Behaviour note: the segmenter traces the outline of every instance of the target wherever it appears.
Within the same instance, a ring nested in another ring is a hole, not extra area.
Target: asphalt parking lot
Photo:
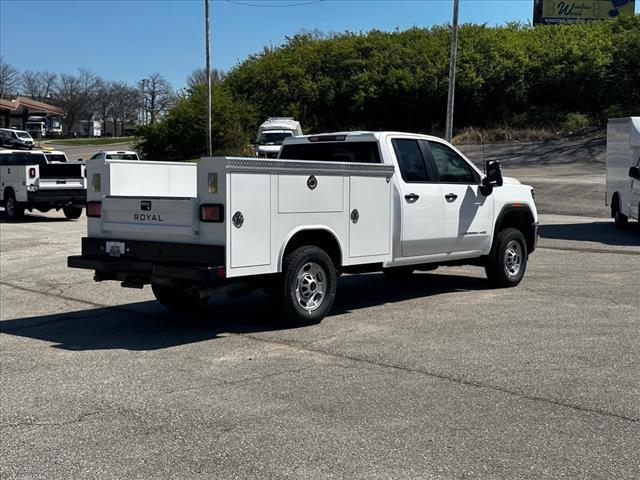
[[[561,155],[547,166],[552,172],[563,172],[575,196],[555,190],[558,176],[542,173],[525,159],[505,163],[505,174],[533,179],[542,208],[540,248],[532,255],[526,277],[517,289],[489,290],[481,268],[458,267],[417,274],[407,283],[390,284],[377,274],[340,277],[335,311],[318,326],[282,330],[270,315],[266,297],[258,292],[242,299],[214,298],[202,314],[185,318],[168,312],[154,301],[150,290],[121,289],[115,282],[93,283],[91,272],[66,269],[66,255],[78,254],[86,221],[65,221],[61,213],[28,215],[23,223],[7,223],[0,215],[0,401],[0,477],[5,478],[493,478],[639,478],[640,469],[640,233],[631,227],[620,232],[598,211],[597,188],[578,189],[571,180],[583,181],[587,162]],[[589,176],[604,175],[596,160]]]

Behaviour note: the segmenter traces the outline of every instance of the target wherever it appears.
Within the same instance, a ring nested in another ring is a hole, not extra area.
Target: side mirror
[[[633,178],[634,179],[640,180],[640,168],[638,167],[630,167],[629,172],[629,177]]]
[[[495,187],[501,187],[503,184],[503,180],[500,163],[497,161],[487,161],[485,167],[486,176],[482,180],[481,192],[485,195],[490,195]]]
[[[257,145],[257,141],[255,139],[251,139],[250,142],[250,144],[254,146]]]

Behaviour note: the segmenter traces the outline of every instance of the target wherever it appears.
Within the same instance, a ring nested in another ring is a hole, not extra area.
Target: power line
[[[326,0],[311,0],[302,2],[292,3],[276,4],[272,3],[268,0],[264,0],[260,3],[251,3],[247,1],[237,0],[224,0],[229,3],[239,5],[251,7],[266,8],[283,8],[309,5],[321,3]]]

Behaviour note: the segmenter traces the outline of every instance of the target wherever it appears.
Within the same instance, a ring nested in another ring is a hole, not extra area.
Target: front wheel
[[[283,265],[283,272],[277,287],[278,300],[286,323],[292,326],[301,326],[320,322],[330,311],[334,304],[337,280],[335,265],[327,253],[319,247],[313,246],[304,246],[295,250],[285,258]]]
[[[68,206],[64,206],[63,208],[63,212],[66,218],[70,220],[74,220],[79,218],[81,216],[82,212],[82,207]]]
[[[490,256],[488,263],[485,267],[486,274],[489,281],[493,286],[500,287],[513,287],[519,284],[523,277],[526,269],[528,256],[526,242],[521,232],[514,228],[507,228],[499,233],[495,241],[494,248]]]
[[[171,310],[186,312],[195,311],[203,307],[208,301],[210,297],[201,298],[196,290],[192,289],[176,287],[171,287],[163,285],[152,284],[152,290],[157,301],[167,308]]]
[[[616,207],[612,213],[616,227],[620,228],[624,228],[628,223],[628,217],[620,212],[619,208],[616,205]]]

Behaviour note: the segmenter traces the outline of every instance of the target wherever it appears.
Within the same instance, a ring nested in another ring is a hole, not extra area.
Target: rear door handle
[[[456,200],[458,196],[456,194],[450,193],[445,195],[445,199],[450,202],[454,201]]]
[[[419,200],[419,195],[418,195],[414,193],[410,193],[410,194],[405,195],[405,199],[408,201],[416,201],[418,198]]]

